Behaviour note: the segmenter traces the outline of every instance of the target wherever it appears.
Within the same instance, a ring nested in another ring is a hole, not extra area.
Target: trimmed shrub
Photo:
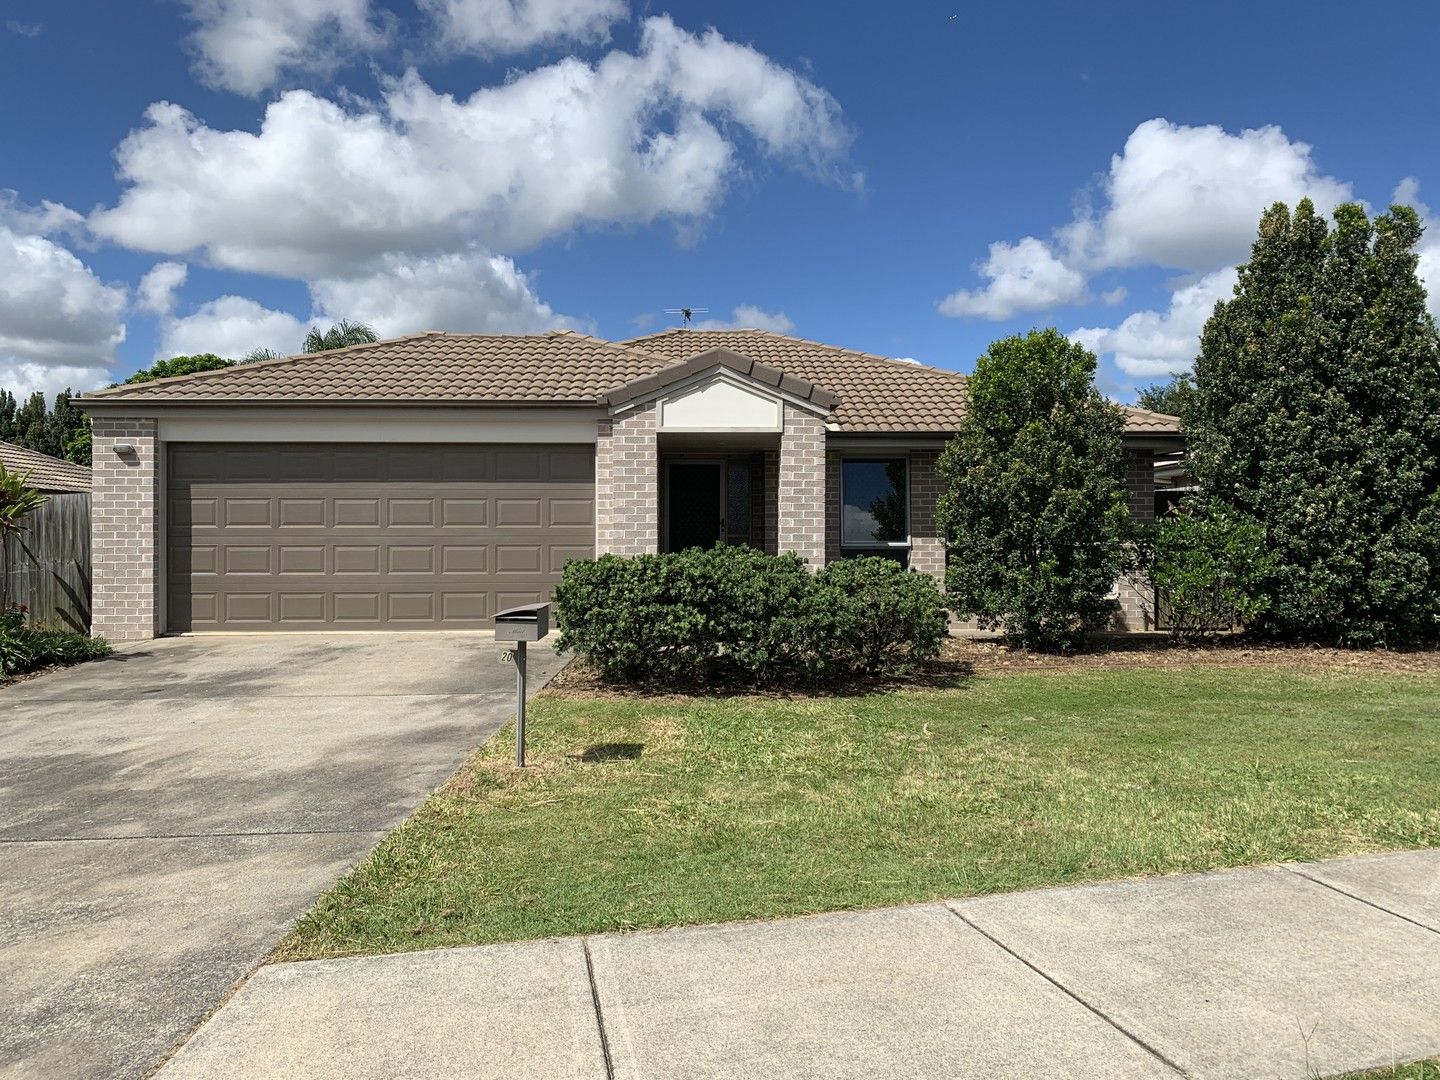
[[[67,630],[30,627],[27,623],[27,613],[23,606],[0,612],[0,676],[6,679],[48,666],[69,666],[108,655],[114,650],[103,639]]]
[[[1182,513],[1170,515],[1155,523],[1150,536],[1154,554],[1149,579],[1166,611],[1170,632],[1182,638],[1196,638],[1253,622],[1264,614],[1270,603],[1264,592],[1264,581],[1273,572],[1275,557],[1268,551],[1262,527],[1228,514]]]
[[[946,628],[942,596],[933,581],[881,558],[849,560],[811,574],[797,555],[770,556],[743,546],[720,546],[665,555],[613,556],[568,564],[555,594],[561,648],[581,654],[607,681],[632,684],[704,686],[737,685],[834,684],[896,675],[936,655]]]

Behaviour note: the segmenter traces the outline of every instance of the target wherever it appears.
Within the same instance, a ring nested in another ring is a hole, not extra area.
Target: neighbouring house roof
[[[700,354],[722,350],[751,365],[750,376],[777,387],[785,377],[807,387],[803,396],[831,408],[830,421],[836,430],[853,433],[946,433],[954,430],[967,408],[966,378],[956,372],[761,330],[704,330],[676,329],[616,344],[567,330],[533,335],[499,335],[428,333],[95,391],[79,399],[80,404],[137,403],[211,405],[452,404],[601,406],[646,394],[651,379],[684,377],[671,371]],[[1179,435],[1178,419],[1128,408],[1127,432],[1137,435]]]
[[[47,492],[89,492],[91,488],[91,470],[86,467],[7,442],[0,442],[0,464],[8,471],[27,474],[28,487]]]

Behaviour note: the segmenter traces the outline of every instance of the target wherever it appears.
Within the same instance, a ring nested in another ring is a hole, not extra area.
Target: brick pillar
[[[762,487],[761,494],[763,513],[762,549],[766,554],[778,554],[778,529],[779,451],[778,447],[764,450],[762,460]]]
[[[1154,451],[1147,449],[1127,449],[1126,454],[1126,493],[1132,521],[1147,523],[1154,521]],[[1155,630],[1153,593],[1148,578],[1142,574],[1121,578],[1117,585],[1119,605],[1115,621],[1116,629],[1128,631]]]
[[[656,409],[651,403],[626,412],[617,417],[598,422],[596,467],[597,554],[633,555],[658,552],[660,526],[658,509],[659,475]]]
[[[842,455],[838,450],[828,450],[826,457],[826,493],[825,498],[826,518],[825,539],[826,563],[836,562],[841,559],[842,539],[841,527],[842,523],[841,491]]]
[[[815,569],[824,563],[825,555],[826,434],[824,418],[785,402],[781,442],[778,485],[778,547],[780,552],[793,552],[803,556]]]
[[[160,550],[158,505],[160,466],[155,419],[96,416],[92,418],[92,625],[94,634],[118,642],[150,639],[161,631],[157,618],[158,559]],[[117,444],[128,444],[134,449],[121,456],[114,449]]]
[[[911,543],[910,568],[918,572],[931,575],[943,590],[946,565],[945,545],[936,522],[935,509],[942,486],[936,465],[940,451],[931,449],[912,451],[909,458],[911,521]]]

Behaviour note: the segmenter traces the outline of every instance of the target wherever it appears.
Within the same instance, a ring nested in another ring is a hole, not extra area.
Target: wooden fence
[[[89,632],[91,611],[91,497],[89,493],[59,493],[50,495],[48,502],[24,517],[25,531],[9,537],[6,598],[11,606],[27,604],[32,625],[48,625]]]

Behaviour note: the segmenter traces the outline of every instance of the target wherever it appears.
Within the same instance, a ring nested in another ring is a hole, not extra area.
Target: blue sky
[[[102,384],[175,351],[293,350],[310,322],[357,318],[391,334],[427,329],[532,331],[564,325],[619,339],[670,324],[664,307],[706,306],[716,321],[773,326],[809,337],[967,371],[992,338],[1054,324],[1102,354],[1101,385],[1118,397],[1187,364],[1206,312],[1227,291],[1260,211],[1273,198],[1419,202],[1440,188],[1432,131],[1440,70],[1423,59],[1440,28],[1440,6],[1418,2],[1358,7],[1336,3],[652,3],[605,0],[169,0],[153,3],[7,0],[0,25],[0,273],[0,384],[19,390]],[[1440,274],[1440,228],[1421,265]]]

